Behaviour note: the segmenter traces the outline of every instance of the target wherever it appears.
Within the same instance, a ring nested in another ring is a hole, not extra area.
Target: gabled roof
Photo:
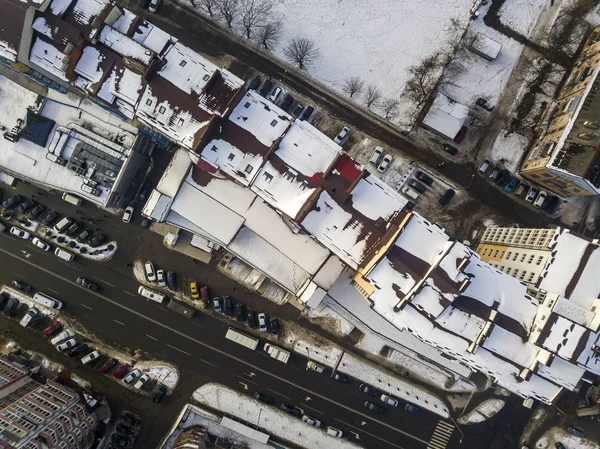
[[[100,33],[99,38],[100,42],[113,50],[120,55],[134,59],[145,65],[148,65],[154,56],[153,52],[145,48],[137,42],[108,25],[104,25]]]

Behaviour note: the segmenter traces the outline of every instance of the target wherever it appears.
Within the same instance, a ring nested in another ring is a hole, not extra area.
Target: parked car
[[[494,107],[495,106],[490,106],[487,99],[486,99],[479,97],[478,99],[477,97],[475,104],[480,107],[488,111],[489,112],[493,111]]]
[[[98,285],[87,280],[85,278],[79,277],[76,281],[77,285],[85,289],[93,291],[97,291],[99,287],[98,286]]]
[[[208,302],[209,298],[209,291],[207,286],[204,286],[200,287],[200,297],[204,302]]]
[[[277,86],[272,90],[272,91],[267,98],[267,99],[275,104],[282,92],[282,91],[281,87]]]
[[[147,374],[143,374],[136,380],[138,381],[134,384],[134,388],[140,390],[138,389],[142,389],[145,384],[150,380],[150,376]]]
[[[280,325],[278,319],[274,318],[273,317],[270,321],[270,329],[271,333],[276,335],[280,333]]]
[[[349,378],[345,375],[341,373],[337,372],[333,375],[333,379],[341,383],[347,383],[349,382]]]
[[[420,193],[425,193],[427,190],[425,186],[419,182],[413,179],[408,182],[408,185],[413,189]]]
[[[420,170],[416,172],[416,178],[423,183],[424,183],[431,186],[433,183],[433,179],[429,176]]]
[[[82,356],[81,363],[85,365],[86,364],[91,363],[97,360],[100,356],[101,355],[99,351],[95,350],[88,354],[83,357]]]
[[[195,281],[191,281],[189,285],[190,289],[190,294],[192,299],[199,299],[199,296],[197,284]]]
[[[137,431],[132,427],[122,423],[118,423],[115,429],[117,431],[116,432],[123,435],[130,436],[134,435]]]
[[[547,192],[541,190],[533,204],[535,206],[533,207],[541,208],[543,205],[547,197]]]
[[[21,326],[26,327],[30,324],[36,319],[37,319],[40,314],[39,309],[32,307],[21,320],[20,323]]]
[[[457,148],[456,148],[453,146],[445,143],[441,145],[441,148],[442,150],[447,152],[452,155],[456,155],[458,152]]]
[[[150,0],[150,2],[148,8],[150,12],[155,13],[157,12],[161,4],[162,0]]]
[[[28,200],[21,204],[18,209],[19,209],[20,212],[24,213],[28,210],[32,208],[37,204],[34,200],[30,199],[28,199]]]
[[[332,426],[327,426],[326,431],[327,434],[334,437],[339,438],[340,438],[343,436],[343,432],[340,430],[336,428],[330,427]]]
[[[531,203],[537,197],[538,191],[539,190],[532,186],[531,186],[527,195],[525,198],[525,201]]]
[[[13,287],[26,293],[30,292],[33,288],[28,284],[22,281],[17,280],[13,280],[11,284]]]
[[[79,232],[80,230],[81,232],[82,227],[80,223],[74,222],[74,223],[70,225],[67,229],[66,234],[69,236],[73,236]]]
[[[157,279],[156,272],[152,263],[153,262],[147,261],[144,266],[145,270],[146,277],[149,282],[156,282]]]
[[[484,174],[486,173],[489,168],[491,163],[490,162],[488,159],[484,159],[484,160],[480,166],[479,169],[479,173]]]
[[[163,269],[159,269],[156,273],[156,280],[158,284],[159,287],[166,287],[166,282],[165,273]]]
[[[578,437],[583,438],[585,437],[586,433],[583,429],[570,425],[567,429],[568,433]]]
[[[405,405],[405,410],[406,410],[414,414],[419,415],[422,413],[421,409],[409,403],[408,403],[406,404]]]
[[[309,105],[304,110],[300,118],[301,121],[310,121],[315,111],[313,106]]]
[[[18,299],[14,298],[8,298],[5,305],[4,306],[3,311],[4,315],[8,317],[12,317],[14,314],[19,304],[19,303]]]
[[[174,271],[168,271],[166,274],[166,279],[167,287],[171,290],[176,290],[176,276]]]
[[[32,239],[32,243],[37,247],[43,250],[44,251],[49,251],[53,248],[50,245],[37,237],[35,237]]]
[[[289,93],[285,95],[284,99],[281,104],[280,108],[286,112],[289,112],[289,110],[291,107],[294,101],[294,99]]]
[[[6,303],[9,298],[9,296],[8,295],[4,293],[0,293],[0,308],[2,308],[4,307]]]
[[[520,197],[524,196],[528,191],[530,187],[530,186],[522,182],[519,186],[515,189],[514,194]]]
[[[505,191],[509,193],[513,192],[519,185],[520,183],[519,179],[515,176],[513,176],[504,188],[504,192]]]
[[[244,305],[238,303],[235,308],[235,310],[237,321],[241,322],[245,321],[246,317],[245,309]]]
[[[302,417],[302,421],[311,426],[316,427],[320,427],[321,425],[321,421],[318,420],[307,415],[303,415]]]
[[[213,303],[214,311],[220,313],[222,312],[221,299],[220,297],[214,297],[213,299]]]
[[[380,397],[381,401],[388,405],[392,406],[393,407],[397,407],[398,403],[398,400],[395,398],[391,396],[386,394],[382,394]]]
[[[142,375],[142,372],[138,369],[134,369],[134,370],[130,372],[127,376],[123,378],[123,383],[126,385],[132,384],[131,383]]]
[[[64,341],[73,337],[74,337],[74,333],[69,330],[65,330],[60,333],[51,339],[50,342],[52,345],[56,345]]]
[[[43,225],[50,226],[55,222],[59,215],[58,212],[54,211],[55,210],[50,210],[45,216],[43,220],[42,221]]]
[[[334,139],[334,143],[340,145],[348,138],[350,130],[348,127],[343,127],[343,128],[340,132]]]
[[[560,204],[560,198],[556,196],[552,196],[548,202],[547,201],[546,209],[547,213],[551,215],[555,213],[556,210]]]
[[[555,444],[555,448],[558,449],[566,449],[564,445],[562,443],[558,442]]]
[[[89,346],[85,343],[78,346],[69,352],[68,356],[72,358],[76,357],[81,356],[89,352]]]
[[[263,97],[266,97],[269,92],[271,92],[273,86],[273,82],[271,80],[267,79],[264,83],[262,87],[259,92]]]
[[[376,413],[380,414],[384,413],[385,409],[381,406],[373,402],[369,401],[365,401],[363,404],[364,408],[365,408],[370,411],[376,412]]]
[[[30,238],[31,234],[28,232],[17,227],[14,226],[10,228],[10,234],[14,235],[19,238],[26,240]]]
[[[77,236],[76,240],[80,243],[84,243],[91,237],[92,233],[90,230],[84,230]]]
[[[252,310],[248,310],[247,315],[247,320],[248,324],[251,328],[255,328],[257,324],[257,322],[256,313]]]
[[[46,209],[45,206],[41,205],[38,205],[30,212],[29,217],[33,220],[37,219]]]
[[[378,391],[376,390],[372,387],[366,384],[362,383],[358,386],[359,390],[360,391],[373,397],[378,397],[379,395]]]
[[[14,195],[2,203],[2,206],[7,209],[10,209],[14,207],[23,201],[23,198],[19,195]]]
[[[122,378],[130,371],[131,367],[129,364],[124,363],[120,366],[113,372],[113,376],[116,378],[120,379]]]
[[[439,202],[440,205],[445,206],[448,204],[455,195],[455,191],[452,189],[448,189],[440,199]]]
[[[96,235],[90,240],[89,244],[91,247],[95,248],[101,245],[106,239],[106,235],[101,233]]]
[[[370,163],[376,166],[377,166],[380,159],[383,153],[383,148],[379,146],[376,146],[375,149],[372,154],[370,159]]]
[[[281,403],[280,408],[280,409],[289,414],[296,417],[301,415],[301,411],[293,405],[285,403]]]
[[[267,324],[266,315],[263,313],[259,313],[258,316],[258,326],[260,331],[262,332],[266,332],[267,330]]]
[[[509,180],[511,176],[510,172],[505,169],[500,172],[500,174],[496,180],[496,184],[500,187],[504,187]]]
[[[392,159],[393,159],[391,154],[386,154],[383,158],[381,162],[377,167],[378,171],[382,173],[386,170],[389,164],[391,163]]]
[[[298,118],[302,112],[304,108],[303,104],[297,103],[291,113],[293,117]]]
[[[254,396],[255,399],[265,403],[267,404],[271,404],[273,403],[273,399],[272,397],[262,393],[258,392],[256,392]]]
[[[468,127],[463,125],[453,140],[458,144],[462,143],[462,142],[466,136],[466,135],[468,131]]]
[[[260,85],[261,81],[261,77],[257,75],[253,78],[248,87],[248,90],[256,90]]]
[[[56,349],[59,351],[63,352],[76,346],[77,343],[75,338],[71,338],[67,340],[57,345],[56,344]]]
[[[116,365],[117,361],[115,358],[110,358],[103,364],[99,370],[101,373],[105,373],[112,369],[112,368]]]
[[[501,170],[499,167],[495,166],[494,165],[489,175],[489,179],[495,182],[498,178],[500,176]]]
[[[156,403],[160,403],[163,399],[166,394],[167,390],[166,386],[162,384],[161,383],[158,387],[156,392],[152,400]]]
[[[232,315],[233,313],[233,304],[232,300],[229,296],[225,296],[223,299],[223,312],[227,315]]]
[[[127,437],[122,436],[117,433],[113,433],[111,436],[111,442],[112,442],[117,445],[121,448],[126,449],[124,448],[129,448],[132,444],[131,440]]]
[[[132,206],[128,206],[125,210],[122,219],[122,221],[126,223],[130,223],[134,211],[134,207]]]

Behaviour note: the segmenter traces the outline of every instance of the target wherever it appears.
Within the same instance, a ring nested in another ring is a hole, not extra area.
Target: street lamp
[[[456,428],[457,428],[461,435],[461,437],[459,441],[459,444],[462,443],[464,437],[464,433],[463,432],[460,428],[458,424],[456,422],[452,417],[453,416],[449,415],[450,418],[454,424]]]
[[[464,188],[467,189],[471,186],[471,185],[473,181],[475,174],[472,174],[469,184]]]

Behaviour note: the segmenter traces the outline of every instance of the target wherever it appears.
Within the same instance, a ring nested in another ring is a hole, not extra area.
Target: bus
[[[225,337],[230,340],[241,345],[253,350],[257,348],[259,341],[257,338],[252,337],[240,332],[235,329],[230,327],[227,332]]]

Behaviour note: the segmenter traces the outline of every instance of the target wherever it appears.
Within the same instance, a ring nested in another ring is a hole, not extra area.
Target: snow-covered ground
[[[492,147],[490,156],[494,164],[497,164],[513,173],[518,171],[519,165],[524,153],[528,147],[528,139],[525,137],[515,133],[507,135],[504,133],[500,133],[496,138]]]
[[[536,449],[553,449],[558,442],[562,443],[567,449],[600,449],[600,443],[587,439],[577,437],[568,433],[564,429],[556,427],[552,427],[538,440],[535,446]]]
[[[307,425],[299,419],[291,416],[272,406],[269,406],[250,397],[239,393],[224,386],[214,383],[207,383],[193,393],[193,399],[200,403],[221,411],[245,422],[281,439],[290,441],[301,447],[316,449],[342,449],[359,448],[361,447],[344,439],[332,437],[326,434],[324,428],[318,428]]]
[[[168,364],[164,362],[150,361],[145,361],[143,362],[138,362],[134,367],[149,375],[151,379],[155,379],[157,382],[166,386],[170,393],[176,386],[179,379],[179,370],[173,365]]]
[[[118,248],[117,242],[113,241],[94,247],[87,244],[82,244],[76,240],[76,238],[70,237],[65,234],[60,234],[51,228],[41,225],[37,234],[41,236],[44,239],[48,239],[54,245],[59,246],[76,255],[81,257],[97,261],[107,261],[115,254]],[[72,241],[75,246],[74,247],[68,246]],[[57,240],[62,236],[62,242]]]

